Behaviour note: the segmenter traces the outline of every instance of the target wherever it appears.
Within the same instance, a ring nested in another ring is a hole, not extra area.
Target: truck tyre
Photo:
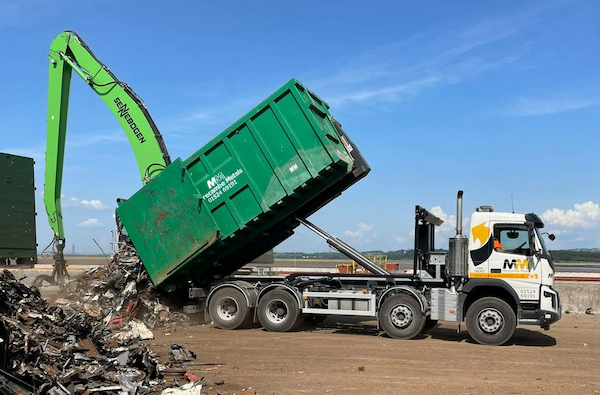
[[[224,288],[217,291],[211,298],[209,304],[209,313],[214,325],[222,329],[236,329],[248,323],[252,318],[251,310],[247,305],[244,295],[238,290],[231,288]]]
[[[516,325],[516,318],[513,309],[503,300],[493,297],[486,297],[476,301],[469,307],[466,317],[468,333],[477,342],[484,345],[501,345],[507,342],[513,335]]]
[[[419,302],[414,298],[408,295],[403,294],[399,294],[390,297],[384,301],[379,313],[379,319],[381,326],[387,335],[393,338],[402,339],[410,339],[422,332],[426,321],[426,316],[422,313]]]
[[[302,323],[302,315],[297,301],[289,292],[282,290],[275,290],[267,293],[260,301],[258,305],[258,317],[259,321],[264,328],[270,331],[279,332],[285,332],[294,329]]]

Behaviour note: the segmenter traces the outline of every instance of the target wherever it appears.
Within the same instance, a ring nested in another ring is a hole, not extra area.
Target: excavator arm
[[[48,112],[47,125],[47,141],[45,171],[44,202],[50,225],[54,232],[55,260],[55,272],[61,281],[65,271],[63,253],[65,238],[61,202],[61,193],[69,95],[72,70],[77,73],[104,102],[116,117],[128,138],[137,161],[142,182],[146,184],[162,171],[170,162],[170,158],[160,133],[141,99],[128,85],[118,80],[106,66],[96,58],[84,41],[73,31],[65,31],[54,39],[50,47],[49,62]]]

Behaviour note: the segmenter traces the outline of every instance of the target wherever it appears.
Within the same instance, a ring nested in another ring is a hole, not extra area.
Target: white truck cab
[[[471,233],[468,245],[468,280],[464,283],[463,291],[470,292],[478,287],[497,287],[509,293],[514,303],[510,303],[515,309],[517,324],[526,324],[539,325],[546,329],[561,318],[561,308],[558,293],[553,289],[555,272],[552,259],[545,245],[541,229],[545,226],[537,214],[521,214],[496,212],[489,206],[482,206],[473,213],[471,219]],[[502,318],[492,309],[479,314],[479,319],[474,319],[484,331],[495,327]]]

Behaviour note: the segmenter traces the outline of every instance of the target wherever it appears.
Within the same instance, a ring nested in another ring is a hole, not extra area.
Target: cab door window
[[[494,227],[495,247],[495,251],[512,254],[526,255],[529,254],[530,250],[528,228],[522,225],[513,225],[508,224],[504,225],[497,225]]]

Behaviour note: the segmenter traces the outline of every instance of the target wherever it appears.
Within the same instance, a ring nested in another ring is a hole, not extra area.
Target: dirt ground
[[[217,329],[208,324],[186,325],[168,330],[158,329],[154,331],[155,338],[151,343],[164,361],[172,343],[182,344],[198,355],[194,364],[184,364],[187,370],[203,378],[203,393],[212,394],[401,394],[600,394],[600,315],[563,315],[563,319],[546,331],[536,327],[519,327],[510,345],[498,347],[482,346],[472,342],[464,327],[457,335],[455,326],[448,324],[439,325],[426,336],[408,341],[390,339],[378,332],[372,322],[361,322],[355,319],[329,319],[316,328],[304,328],[294,333],[272,333],[259,328],[230,331]],[[221,366],[199,365],[222,362]]]

